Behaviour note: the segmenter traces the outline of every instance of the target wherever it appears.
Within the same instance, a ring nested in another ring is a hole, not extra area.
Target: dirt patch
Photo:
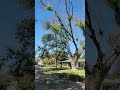
[[[74,82],[66,80],[59,79],[57,76],[49,72],[47,72],[43,70],[41,69],[43,68],[36,69],[36,70],[35,74],[36,72],[35,79],[35,90],[85,90],[84,85],[86,84],[83,82]]]

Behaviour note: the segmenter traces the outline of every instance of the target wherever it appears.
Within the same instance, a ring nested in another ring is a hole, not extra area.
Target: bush
[[[61,79],[65,79],[73,81],[81,81],[79,82],[84,81],[84,77],[77,75],[73,74],[61,73],[55,73],[55,75],[56,75]]]
[[[47,65],[51,65],[55,64],[55,58],[45,58],[43,61],[44,64]]]
[[[68,74],[66,73],[54,73],[61,79],[67,79],[68,78]]]
[[[11,80],[10,76],[2,75],[0,75],[0,90],[6,90],[7,86],[9,85],[9,83]]]
[[[78,75],[70,74],[69,77],[70,80],[75,81],[80,81],[80,82],[84,80],[84,78]]]
[[[85,67],[85,63],[83,62],[81,63],[79,63],[79,67],[85,68],[83,67]]]
[[[18,82],[18,86],[20,89],[21,90],[34,90],[35,86],[34,88],[34,76],[32,75],[26,75],[22,77],[16,77],[16,79]]]

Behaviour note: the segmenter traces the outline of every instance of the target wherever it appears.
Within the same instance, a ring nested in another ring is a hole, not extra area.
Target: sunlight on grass
[[[77,75],[81,76],[85,76],[85,70],[53,70],[55,71],[50,71],[48,72],[55,73],[64,73]]]

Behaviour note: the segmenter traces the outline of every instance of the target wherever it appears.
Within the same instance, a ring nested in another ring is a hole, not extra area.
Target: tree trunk
[[[95,78],[94,78],[90,76],[88,80],[88,77],[85,82],[86,86],[85,85],[85,90],[101,90],[101,82],[102,84],[101,79],[100,81],[97,77]]]
[[[77,70],[78,62],[79,59],[81,54],[77,53],[79,52],[77,50],[76,53],[72,56],[70,52],[69,56],[69,60],[71,60],[70,65],[71,63],[71,69],[73,70]]]
[[[71,62],[71,69],[73,70],[77,70],[77,67],[75,63],[75,60],[72,59]]]
[[[101,72],[97,73],[97,72],[93,74],[93,73],[90,75],[86,75],[86,81],[85,79],[86,88],[85,86],[86,89],[84,90],[101,90],[101,85],[105,78],[106,74],[103,72],[105,71]]]
[[[62,61],[60,64],[60,68],[62,69]]]
[[[80,56],[76,54],[75,56],[71,58],[71,69],[73,70],[77,70],[78,65],[78,61]]]

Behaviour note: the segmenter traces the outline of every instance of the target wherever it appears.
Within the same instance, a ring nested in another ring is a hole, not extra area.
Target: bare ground
[[[85,90],[85,83],[83,82],[74,82],[66,80],[59,79],[57,76],[51,73],[47,72],[43,70],[37,66],[36,65],[35,76],[35,90]]]

